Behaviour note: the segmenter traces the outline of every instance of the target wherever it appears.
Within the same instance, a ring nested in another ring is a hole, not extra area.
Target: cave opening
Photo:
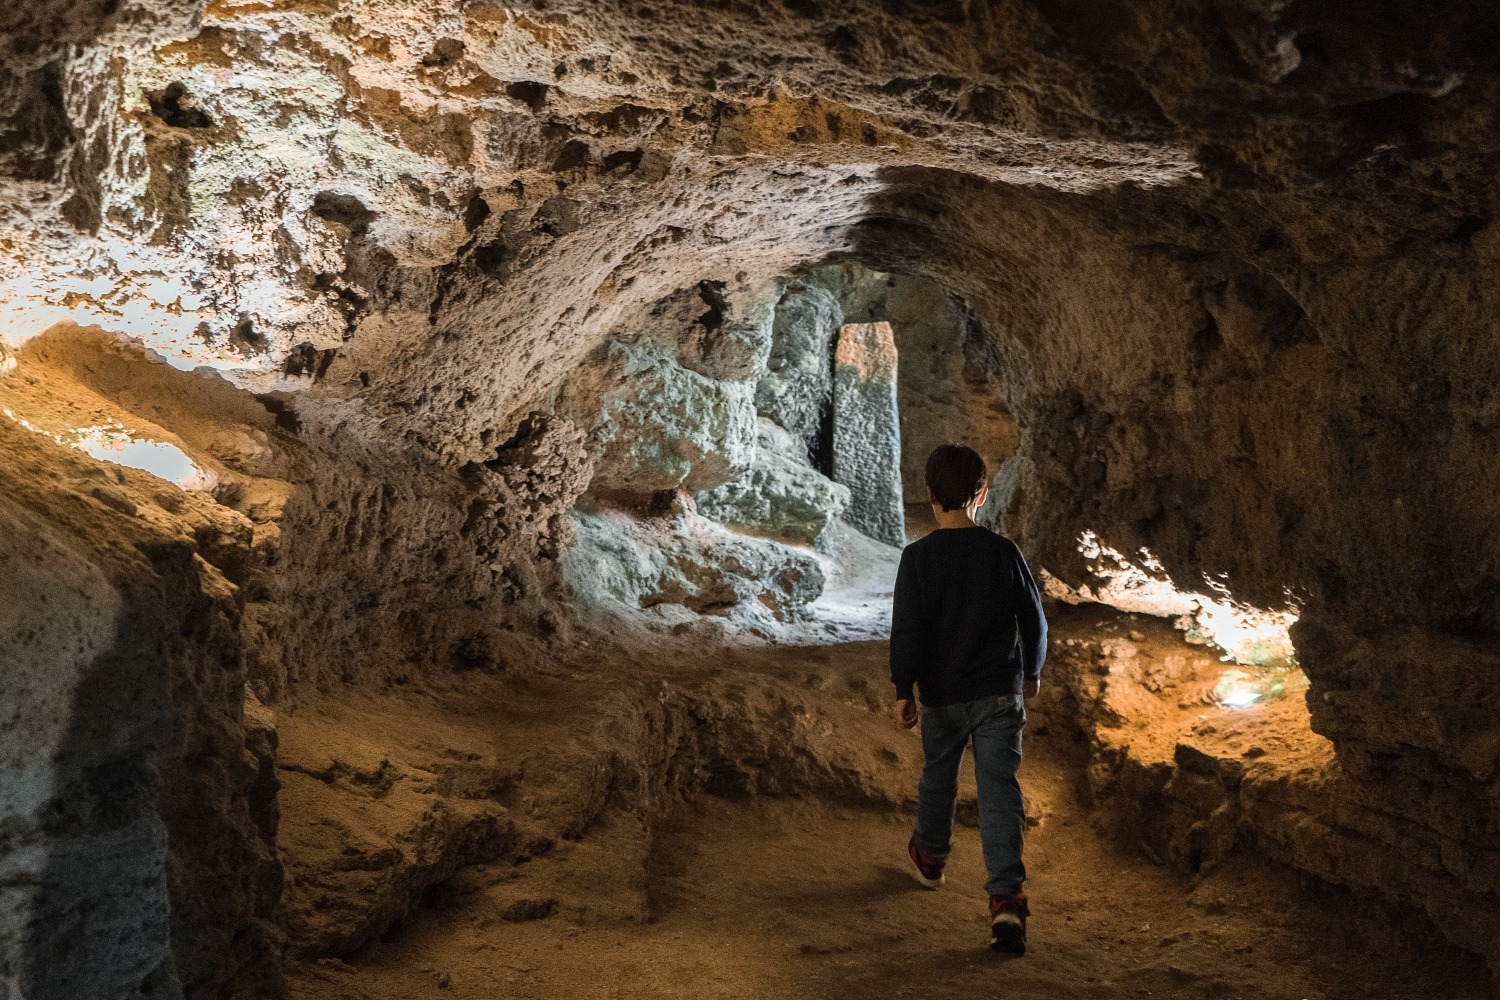
[[[941,443],[967,443],[981,452],[995,477],[1020,439],[993,366],[986,364],[984,331],[962,300],[929,278],[880,272],[852,261],[801,268],[772,282],[737,288],[706,282],[680,289],[655,304],[641,327],[613,334],[595,354],[611,375],[572,378],[549,404],[553,422],[563,416],[581,429],[597,457],[587,487],[570,516],[579,542],[562,559],[565,583],[588,614],[644,613],[648,627],[691,630],[704,614],[764,636],[880,634],[886,626],[895,562],[910,533],[923,534],[931,527],[923,470],[926,455]]]

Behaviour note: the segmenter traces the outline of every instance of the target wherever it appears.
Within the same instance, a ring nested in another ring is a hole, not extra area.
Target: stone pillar
[[[897,380],[897,354],[890,325],[885,322],[846,325],[840,330],[835,355],[833,414],[833,480],[850,488],[852,499],[843,518],[869,536],[899,547],[905,543]]]

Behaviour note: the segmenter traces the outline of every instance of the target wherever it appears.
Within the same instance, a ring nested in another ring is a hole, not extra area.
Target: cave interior
[[[1216,0],[700,0],[14,0],[0,21],[0,998],[181,1000],[956,995],[1225,998],[1493,997],[1500,966],[1500,360],[1491,306],[1500,272],[1500,9],[1479,3]],[[886,646],[900,548],[933,530],[923,462],[945,442],[979,451],[991,485],[979,522],[1016,540],[1043,585],[1053,638],[1025,738],[1032,953],[1006,964],[984,952],[974,777],[965,771],[948,889],[924,895],[902,868],[923,749],[892,720]]]

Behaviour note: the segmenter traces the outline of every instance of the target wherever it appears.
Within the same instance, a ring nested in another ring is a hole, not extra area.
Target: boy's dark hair
[[[974,450],[965,446],[948,444],[940,446],[931,453],[926,463],[926,480],[931,499],[945,511],[959,510],[970,504],[986,484],[987,470],[984,461]]]

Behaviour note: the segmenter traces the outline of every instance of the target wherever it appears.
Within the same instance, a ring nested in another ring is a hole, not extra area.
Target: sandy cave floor
[[[413,917],[345,958],[307,962],[294,973],[294,996],[308,1000],[356,1000],[603,997],[879,997],[1482,998],[1494,993],[1478,962],[1394,932],[1391,915],[1343,892],[1241,856],[1205,875],[1187,877],[1097,834],[1086,803],[1084,745],[1057,726],[1031,727],[1023,776],[1034,826],[1029,835],[1030,953],[1017,961],[988,953],[977,830],[963,821],[973,782],[966,764],[956,847],[944,889],[923,891],[906,872],[904,854],[910,809],[788,796],[701,794],[654,819],[640,810],[605,809],[580,835],[562,838],[529,856],[469,866],[427,893]],[[550,745],[578,745],[591,726],[582,699],[607,712],[612,691],[651,678],[704,677],[702,652],[687,641],[644,662],[591,667],[591,673],[503,684],[477,677],[449,690],[354,696],[305,707],[283,723],[283,844],[290,857],[330,849],[370,815],[340,814],[338,782],[307,764],[318,743],[356,732],[380,743],[380,772],[397,756],[453,755],[452,746],[482,742],[499,760]],[[710,669],[720,679],[769,677],[841,700],[852,739],[914,774],[919,747],[878,713],[886,644],[867,641],[839,645],[725,650]],[[505,800],[522,811],[539,768],[527,766]],[[1099,623],[1073,613],[1057,623],[1058,640]],[[552,763],[567,771],[566,749]]]

